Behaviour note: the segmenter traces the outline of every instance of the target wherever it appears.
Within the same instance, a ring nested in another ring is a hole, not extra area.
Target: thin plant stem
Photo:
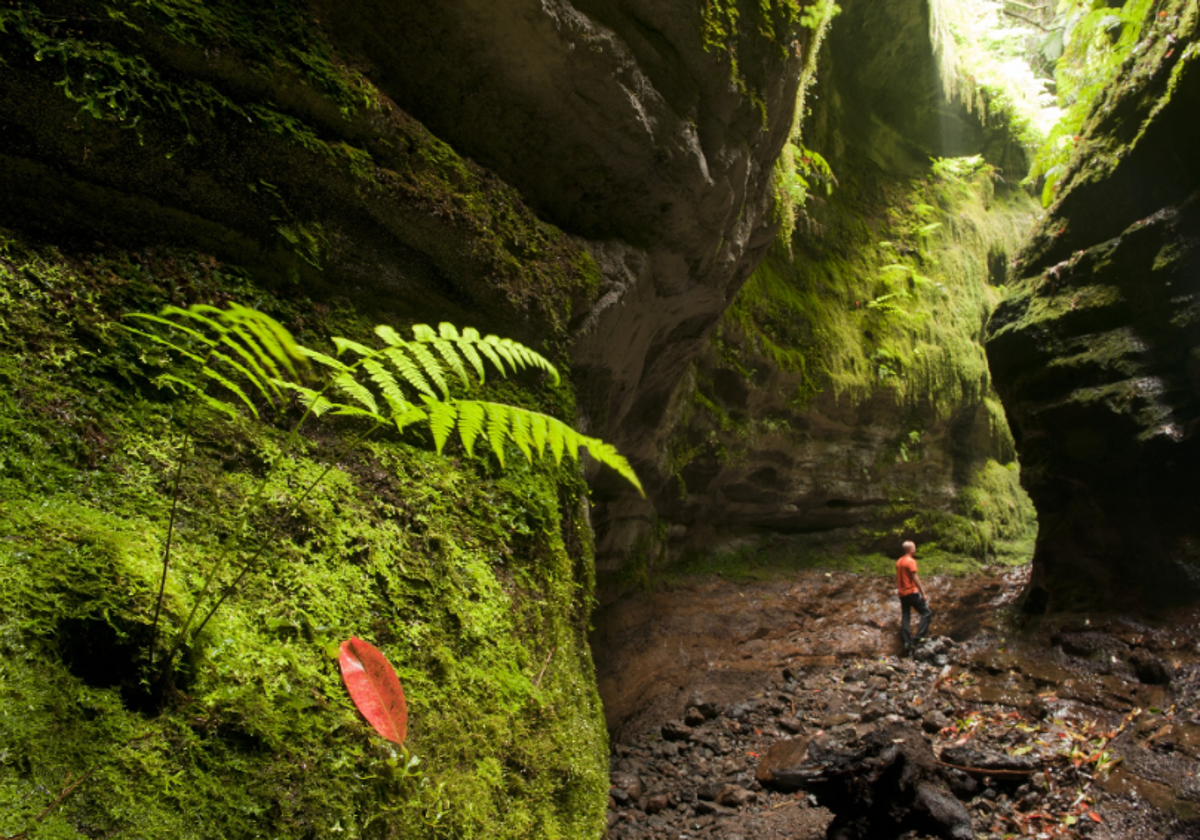
[[[237,588],[249,570],[254,566],[281,531],[287,516],[278,518],[271,530],[260,542],[253,554],[243,565],[238,575],[222,592],[216,603],[209,609],[192,636],[197,637],[218,609]],[[228,548],[222,554],[207,578],[200,594],[196,599],[192,609],[177,635],[176,640],[163,666],[163,674],[169,671],[171,665],[187,639],[188,631],[204,599],[217,579],[229,553]],[[287,513],[291,514],[300,506],[332,470],[340,459],[381,427],[377,425],[366,430],[347,443],[342,450],[291,504]],[[259,490],[265,487],[266,481],[265,476]]]
[[[149,658],[149,667],[153,668],[158,625],[164,600],[174,531],[179,504],[181,480],[187,460],[187,450],[190,442],[197,404],[199,400],[197,395],[193,393],[191,399],[182,439],[182,443],[172,489],[172,500],[163,555],[163,567],[150,635],[148,652]],[[211,350],[200,367],[206,367],[216,351]]]

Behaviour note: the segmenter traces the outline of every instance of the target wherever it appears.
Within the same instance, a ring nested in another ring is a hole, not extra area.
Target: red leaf
[[[1100,816],[1094,811],[1089,810],[1086,815],[1096,823],[1101,823],[1103,822]]]
[[[402,744],[406,736],[407,710],[403,690],[392,666],[381,652],[368,642],[352,637],[340,645],[339,662],[344,682],[351,697],[359,711],[380,735],[398,744]]]

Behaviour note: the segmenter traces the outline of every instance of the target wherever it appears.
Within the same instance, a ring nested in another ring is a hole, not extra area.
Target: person
[[[902,610],[901,632],[905,656],[910,655],[917,644],[923,640],[928,630],[932,612],[929,607],[923,586],[919,578],[917,564],[915,558],[916,544],[911,541],[906,541],[901,545],[904,553],[896,562],[898,592]],[[919,623],[915,637],[910,632],[911,610],[915,608],[919,616]]]

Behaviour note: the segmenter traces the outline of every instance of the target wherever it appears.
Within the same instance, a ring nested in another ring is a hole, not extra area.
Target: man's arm
[[[914,570],[913,577],[913,581],[917,586],[923,600],[924,600],[928,603],[928,599],[924,590],[923,585],[920,579],[918,574]]]

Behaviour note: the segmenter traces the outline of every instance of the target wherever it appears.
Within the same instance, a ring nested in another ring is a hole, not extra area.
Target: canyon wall
[[[1037,507],[1040,525],[1027,608],[1033,611],[1112,607],[1147,609],[1197,597],[1200,568],[1200,496],[1196,479],[1200,472],[1200,264],[1198,260],[1200,161],[1195,152],[1200,138],[1200,72],[1197,68],[1197,3],[1181,2],[1155,7],[1138,48],[1121,69],[1116,82],[1097,98],[1055,200],[1017,262],[1014,289],[991,318],[987,354],[1017,441],[1025,483]]]

